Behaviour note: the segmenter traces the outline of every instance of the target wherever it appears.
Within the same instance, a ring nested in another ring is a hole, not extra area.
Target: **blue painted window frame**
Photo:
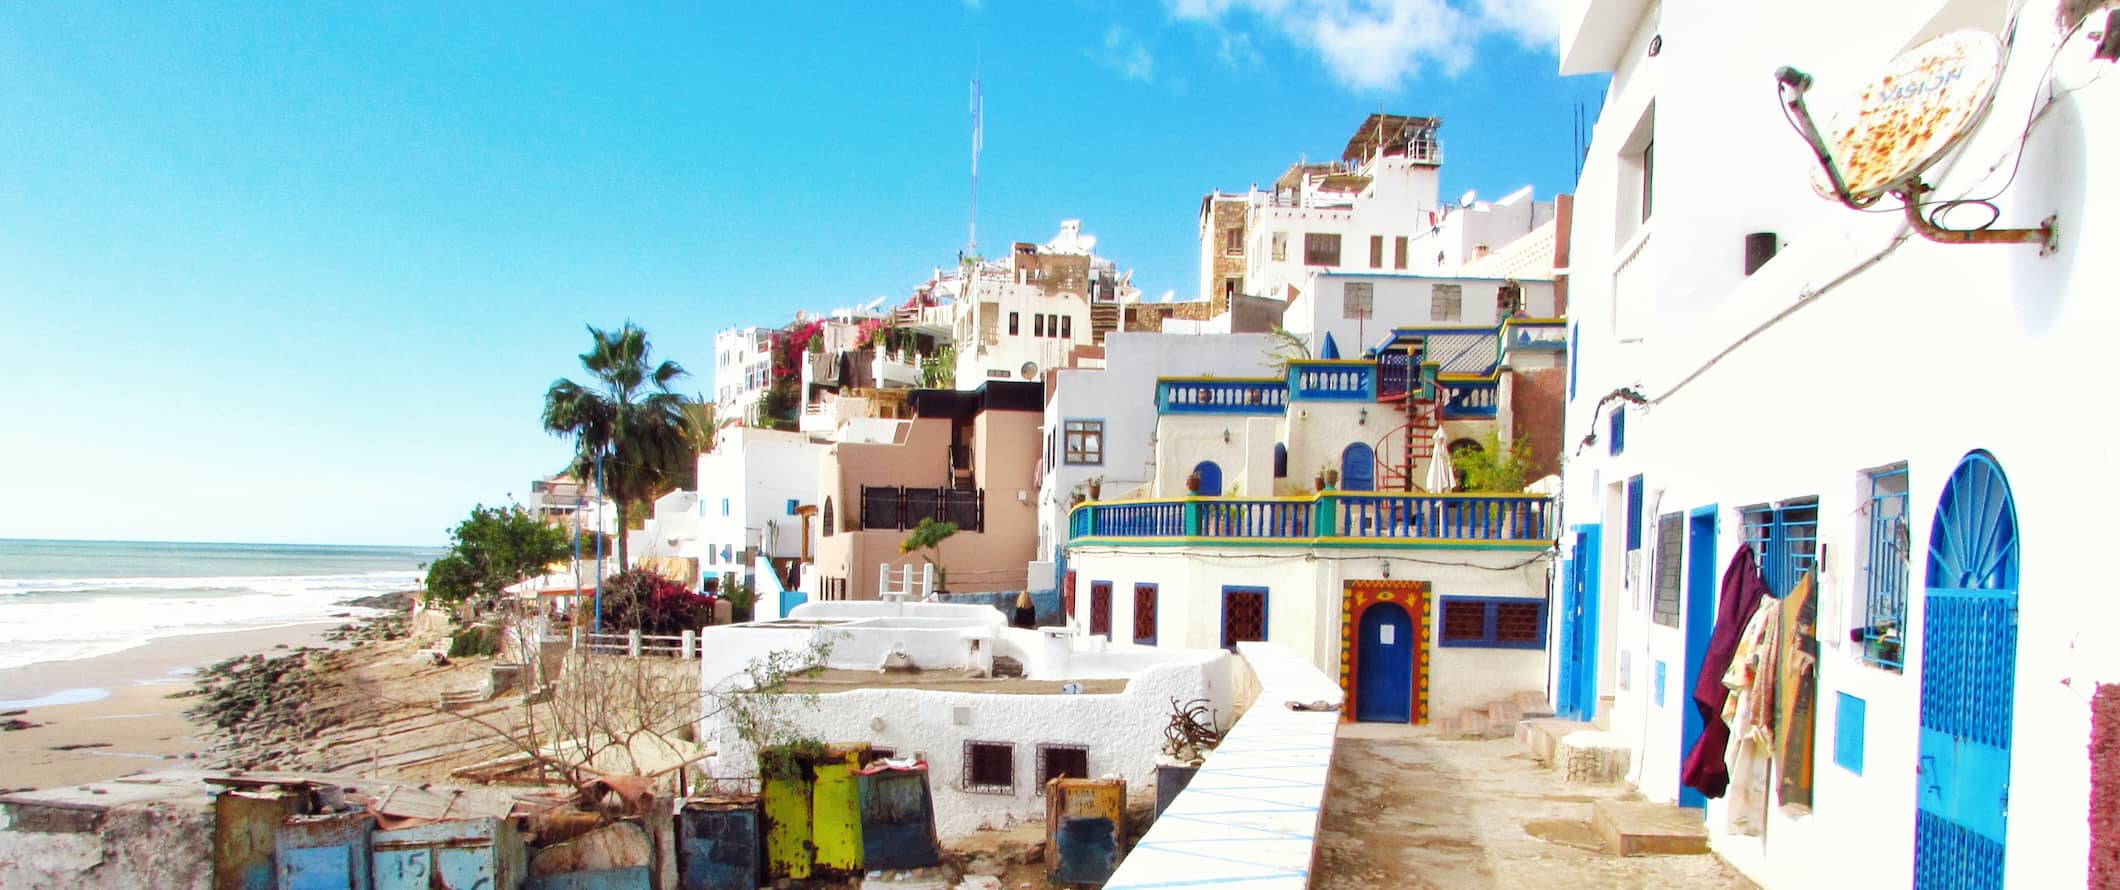
[[[1259,641],[1270,639],[1271,596],[1268,587],[1241,585],[1223,585],[1221,589],[1221,613],[1218,625],[1223,644],[1222,648],[1235,652],[1237,641],[1229,640],[1228,617],[1228,605],[1231,594],[1259,594],[1261,598],[1261,637]]]
[[[1158,637],[1160,588],[1157,583],[1137,582],[1133,585],[1134,597],[1133,611],[1130,616],[1133,627],[1133,643],[1141,645],[1155,645]],[[1141,594],[1145,589],[1149,595],[1149,634],[1144,637],[1139,634],[1141,623]]]
[[[1608,417],[1608,454],[1613,455],[1623,454],[1625,447],[1625,405],[1614,408]]]
[[[1864,560],[1865,592],[1857,625],[1863,636],[1859,657],[1864,663],[1893,672],[1903,671],[1907,595],[1911,577],[1909,496],[1905,463],[1867,472],[1868,494],[1868,530]],[[1887,656],[1879,640],[1894,640],[1899,644],[1893,656]]]
[[[1547,642],[1548,602],[1539,598],[1453,596],[1438,597],[1436,620],[1436,638],[1438,647],[1490,648],[1544,650]],[[1504,604],[1525,604],[1537,606],[1535,625],[1539,633],[1535,641],[1503,641],[1498,638],[1498,607]],[[1443,615],[1451,604],[1475,604],[1483,608],[1483,635],[1476,639],[1447,639],[1443,631]]]
[[[785,510],[787,515],[791,516],[796,515],[799,507],[799,499],[787,499]]]
[[[1668,666],[1666,661],[1659,659],[1654,661],[1654,675],[1653,698],[1656,707],[1663,708],[1666,702],[1666,690],[1668,675]]]
[[[1859,776],[1863,773],[1866,726],[1866,703],[1864,699],[1842,692],[1837,692],[1833,758],[1834,763]]]
[[[1818,499],[1814,496],[1784,500],[1776,505],[1758,505],[1741,508],[1745,544],[1753,548],[1770,593],[1777,598],[1787,595],[1801,578],[1816,562],[1818,541]]]
[[[721,498],[721,515],[725,517],[731,515],[731,502],[729,498]]]

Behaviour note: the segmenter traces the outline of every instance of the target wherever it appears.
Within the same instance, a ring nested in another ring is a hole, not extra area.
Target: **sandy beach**
[[[194,700],[181,694],[191,688],[190,671],[236,655],[270,652],[280,647],[327,646],[323,633],[346,622],[332,621],[272,628],[168,637],[106,656],[31,665],[0,671],[0,702],[66,698],[78,703],[15,705],[0,710],[24,712],[0,720],[22,720],[38,726],[0,732],[0,789],[42,788],[108,779],[141,770],[177,767],[206,746],[197,727],[181,715]],[[100,691],[109,693],[92,701],[79,700]]]

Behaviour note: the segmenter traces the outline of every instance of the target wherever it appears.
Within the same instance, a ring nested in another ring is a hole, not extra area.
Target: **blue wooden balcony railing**
[[[1129,539],[1192,539],[1187,543],[1333,539],[1344,543],[1491,542],[1499,544],[1546,544],[1554,540],[1551,498],[1541,495],[1348,493],[1328,492],[1306,498],[1249,499],[1239,498],[1190,498],[1082,504],[1070,514],[1070,540],[1098,539],[1120,544]]]
[[[1487,419],[1496,417],[1498,404],[1498,383],[1492,380],[1473,382],[1446,382],[1442,384],[1445,394],[1444,413],[1445,419]]]
[[[1160,413],[1278,414],[1285,412],[1288,396],[1288,385],[1282,378],[1162,378],[1157,381],[1157,404]]]
[[[1377,398],[1378,376],[1376,362],[1360,360],[1296,360],[1289,363],[1288,371],[1291,387],[1297,400],[1374,402]]]

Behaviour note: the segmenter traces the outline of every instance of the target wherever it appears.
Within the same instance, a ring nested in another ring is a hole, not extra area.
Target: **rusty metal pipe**
[[[1917,181],[1896,193],[1904,203],[1909,223],[1916,232],[1931,241],[1947,244],[1998,244],[2031,243],[2041,245],[2041,256],[2049,255],[2058,250],[2058,218],[2053,215],[2046,217],[2037,228],[2001,229],[1988,228],[1966,229],[1951,229],[1935,224],[1922,210],[1920,199],[1930,188]]]

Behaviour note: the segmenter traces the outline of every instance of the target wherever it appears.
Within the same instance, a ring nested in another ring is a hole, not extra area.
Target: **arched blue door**
[[[1375,602],[1363,610],[1357,631],[1360,640],[1357,656],[1356,719],[1360,721],[1409,723],[1412,716],[1412,687],[1414,650],[1411,620],[1406,610],[1396,602]]]
[[[1196,465],[1192,472],[1200,477],[1200,484],[1195,494],[1202,496],[1219,496],[1222,491],[1222,475],[1219,466],[1211,461],[1203,461]]]
[[[1362,492],[1375,491],[1375,458],[1373,450],[1368,444],[1355,443],[1346,447],[1343,453],[1340,473],[1342,480],[1341,489],[1347,491]]]
[[[2001,468],[1987,452],[1975,451],[1961,461],[1943,488],[1931,526],[1925,579],[1917,795],[1915,890],[2002,887],[2013,725],[2017,625],[2018,529],[2012,494]]]

